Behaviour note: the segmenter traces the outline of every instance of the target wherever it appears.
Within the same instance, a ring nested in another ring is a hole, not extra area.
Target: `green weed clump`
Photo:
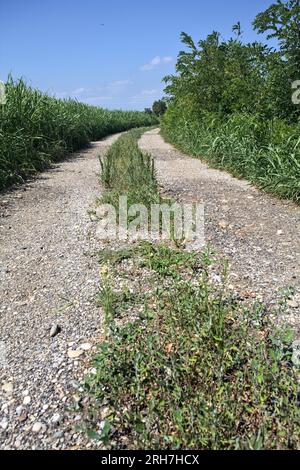
[[[6,84],[6,104],[0,106],[0,191],[9,187],[13,184],[22,182],[26,178],[45,168],[70,153],[86,146],[93,140],[98,140],[110,134],[127,130],[134,127],[140,127],[154,124],[154,117],[145,113],[124,111],[111,111],[86,105],[73,100],[60,100],[47,95],[26,85],[23,80],[14,81],[10,78]]]
[[[235,301],[226,291],[226,269],[224,269],[224,284],[217,289],[209,276],[209,268],[213,260],[208,252],[196,261],[181,251],[149,244],[135,250],[135,261],[140,256],[139,265],[152,269],[156,276],[152,291],[140,312],[140,319],[124,325],[115,324],[113,314],[110,318],[110,334],[100,346],[94,364],[96,373],[87,379],[87,389],[94,403],[91,413],[95,423],[99,420],[98,415],[104,407],[109,410],[105,422],[104,431],[92,434],[98,439],[103,440],[108,447],[135,449],[290,449],[299,449],[300,416],[299,411],[297,373],[292,364],[291,336],[289,332],[275,331],[264,308],[258,305],[248,309]],[[188,279],[190,269],[197,267],[192,280]],[[115,265],[122,263],[121,258],[114,256]],[[186,273],[181,265],[186,256]],[[122,300],[119,296],[119,309],[122,309]],[[131,297],[132,301],[140,293],[136,292]]]
[[[107,189],[104,193],[101,199],[101,203],[109,203],[118,208],[119,202],[119,197],[126,195],[128,199],[128,206],[135,204],[143,204],[148,208],[151,204],[159,203],[160,199],[157,189],[157,185],[154,173],[154,164],[150,155],[142,153],[138,146],[137,139],[148,129],[137,129],[129,132],[118,139],[110,148],[101,163],[102,170],[101,175],[102,182]]]

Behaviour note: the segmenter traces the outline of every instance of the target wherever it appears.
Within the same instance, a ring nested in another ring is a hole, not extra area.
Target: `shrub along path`
[[[93,349],[101,319],[99,309],[95,304],[95,297],[98,290],[99,265],[88,253],[95,252],[94,224],[88,214],[89,207],[94,204],[99,192],[98,174],[100,170],[98,157],[119,136],[115,136],[101,142],[93,144],[91,148],[74,155],[38,178],[9,193],[0,195],[0,369],[0,448],[39,449],[86,447],[83,436],[78,434],[75,429],[81,395],[79,381],[84,376],[86,359]],[[58,324],[62,332],[50,331],[51,326]],[[69,408],[72,413],[65,414]]]
[[[261,299],[269,305],[288,306],[287,314],[278,313],[281,320],[290,325],[296,330],[296,334],[300,337],[300,243],[299,239],[300,227],[300,207],[289,201],[276,199],[255,188],[247,182],[235,178],[225,172],[210,168],[198,159],[184,155],[165,142],[157,129],[144,134],[139,143],[141,150],[152,154],[155,161],[158,181],[164,194],[178,201],[197,201],[205,203],[206,242],[210,243],[231,262],[231,283],[241,300]]]

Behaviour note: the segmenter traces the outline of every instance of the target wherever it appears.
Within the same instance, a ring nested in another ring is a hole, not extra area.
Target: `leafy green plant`
[[[140,246],[139,253],[143,255],[143,259],[142,263],[151,270],[156,271],[159,275],[176,279],[179,279],[181,270],[196,270],[197,264],[196,254],[173,249],[165,245],[158,244],[154,245],[150,243],[141,243]]]
[[[198,265],[203,266],[196,282],[183,280],[181,275],[170,284],[165,272],[153,264],[153,268],[161,274],[152,291],[152,310],[146,307],[140,316],[140,320],[114,329],[113,334],[99,348],[99,352],[94,361],[96,374],[88,378],[86,387],[94,401],[93,414],[97,417],[97,410],[105,403],[111,411],[109,419],[110,431],[106,439],[107,447],[122,446],[131,449],[149,448],[159,449],[296,449],[299,445],[300,417],[299,412],[297,374],[291,363],[291,336],[289,332],[275,330],[262,306],[257,306],[248,310],[235,302],[226,293],[226,285],[218,291],[210,281],[208,268],[214,261],[207,251],[204,257],[197,260]],[[181,258],[176,250],[162,248],[160,252],[161,266],[177,265],[178,274],[182,274],[181,263],[185,254]],[[146,265],[151,257],[144,247],[140,249]],[[226,267],[223,274],[226,283]]]
[[[102,308],[104,315],[104,322],[106,331],[108,331],[115,318],[116,314],[116,308],[118,297],[115,291],[111,287],[108,279],[104,277],[103,284],[100,289],[97,299],[98,303]]]
[[[160,117],[164,115],[167,109],[167,106],[165,101],[163,100],[158,100],[153,103],[152,111],[155,116]]]
[[[113,266],[116,266],[122,262],[122,261],[130,259],[133,255],[135,251],[136,250],[132,247],[126,247],[126,248],[113,251],[109,249],[105,249],[99,252],[98,255],[98,259],[100,263],[109,263]]]
[[[225,118],[210,113],[202,115],[201,119],[196,119],[188,121],[181,109],[171,106],[163,120],[162,127],[162,132],[165,138],[187,153],[204,158],[214,167],[227,169],[236,176],[246,178],[263,189],[279,196],[293,199],[298,203],[300,199],[300,142],[299,138],[300,132],[299,125],[290,125],[277,119],[270,121],[262,121],[259,116],[243,114],[233,114]]]
[[[122,136],[110,147],[102,162],[102,167],[101,180],[107,190],[103,195],[100,202],[113,204],[117,209],[119,206],[119,197],[127,194],[128,200],[128,205],[137,204],[145,204],[148,208],[151,203],[159,203],[160,199],[157,190],[157,185],[154,173],[154,163],[150,155],[144,154],[140,151],[137,142],[138,138],[148,129],[143,129],[133,130]]]

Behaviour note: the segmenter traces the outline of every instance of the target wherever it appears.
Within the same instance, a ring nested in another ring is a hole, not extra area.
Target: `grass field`
[[[11,79],[6,83],[6,104],[0,106],[0,191],[9,187],[13,184],[22,182],[26,178],[45,168],[70,153],[88,145],[91,140],[98,140],[110,134],[127,130],[133,128],[152,124],[156,121],[154,117],[141,112],[111,111],[86,105],[72,100],[62,100],[56,99],[29,87],[23,80],[15,81]]]

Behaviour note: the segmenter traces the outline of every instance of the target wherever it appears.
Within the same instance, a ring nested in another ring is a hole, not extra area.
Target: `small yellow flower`
[[[104,276],[108,274],[109,273],[109,269],[107,265],[104,265],[100,270],[100,275]]]

